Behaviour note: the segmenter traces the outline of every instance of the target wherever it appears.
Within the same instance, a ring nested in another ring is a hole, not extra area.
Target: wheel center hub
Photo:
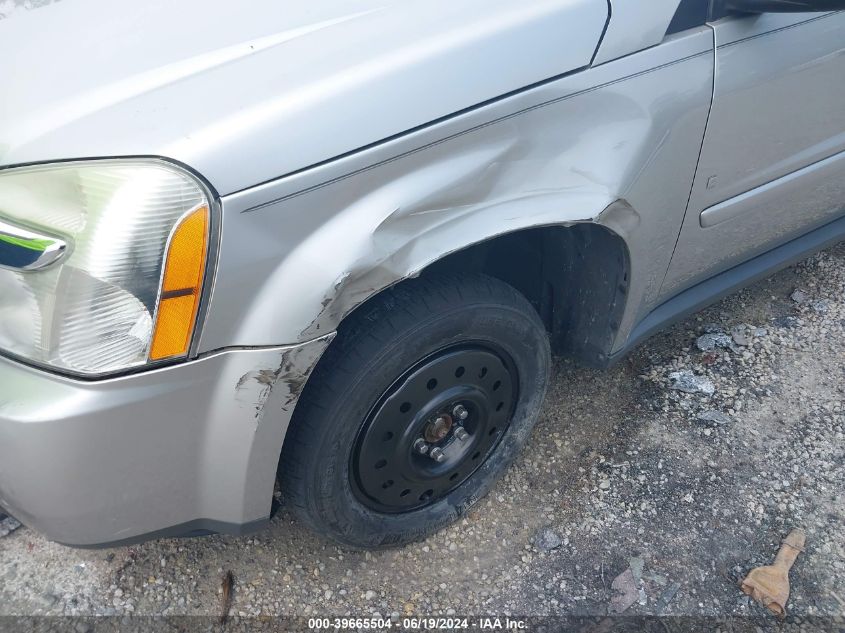
[[[448,436],[453,426],[453,418],[447,414],[441,414],[433,421],[426,425],[424,432],[424,436],[427,442],[434,443],[440,442]]]

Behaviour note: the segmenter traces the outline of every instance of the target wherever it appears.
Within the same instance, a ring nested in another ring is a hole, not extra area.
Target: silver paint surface
[[[73,0],[54,4],[0,23],[0,59],[25,60],[26,73],[19,64],[0,64],[0,165],[96,156],[159,155],[188,164],[205,176],[219,193],[228,194],[340,155],[506,93],[590,64],[607,19],[607,0],[535,0],[527,4],[500,0],[332,0],[322,2],[254,0],[246,11],[239,3],[216,3],[212,11],[203,0],[120,2],[109,0]]]
[[[769,14],[721,20],[713,25],[717,44],[715,93],[708,127],[684,225],[663,291],[667,296],[834,219],[845,211],[845,162],[839,160],[825,168],[823,179],[818,171],[808,170],[780,183],[774,196],[769,184],[845,150],[845,12],[833,14]],[[702,211],[731,199],[742,204],[731,219],[702,229]]]
[[[260,520],[269,515],[278,458],[295,401],[310,371],[332,338],[328,336],[303,346],[257,350],[228,351],[196,361],[141,374],[95,382],[84,382],[53,376],[0,357],[0,506],[52,539],[66,544],[87,545],[126,539],[201,518],[237,524]]]
[[[725,201],[704,209],[700,215],[700,224],[702,228],[710,228],[722,223],[754,213],[768,213],[772,209],[782,205],[784,200],[795,196],[797,187],[804,189],[800,193],[801,197],[807,197],[806,189],[823,190],[831,185],[835,188],[845,170],[845,152],[841,152],[829,158],[822,160]],[[815,210],[823,212],[827,208],[823,201]],[[843,197],[833,195],[830,200],[843,202]]]
[[[681,1],[675,0],[612,0],[612,17],[595,58],[592,64],[597,65],[658,44],[663,40],[668,27]]]

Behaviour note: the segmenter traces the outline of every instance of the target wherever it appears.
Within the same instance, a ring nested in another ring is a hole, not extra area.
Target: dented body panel
[[[223,224],[218,273],[199,349],[211,350],[230,345],[266,345],[276,341],[296,343],[333,331],[349,312],[382,289],[417,274],[447,254],[503,234],[531,227],[589,222],[601,223],[624,238],[633,265],[628,304],[619,333],[619,341],[655,302],[680,227],[710,103],[712,80],[712,32],[704,28],[657,47],[544,85],[338,161],[223,198]],[[244,306],[235,312],[223,306]]]

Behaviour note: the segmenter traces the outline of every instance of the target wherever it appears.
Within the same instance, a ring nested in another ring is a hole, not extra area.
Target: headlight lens
[[[26,247],[52,249],[53,262],[46,255],[33,270],[0,259],[0,307],[0,350],[71,373],[97,375],[124,370],[153,361],[186,355],[195,324],[208,249],[210,203],[201,185],[189,174],[163,161],[127,159],[119,160],[75,162],[0,170],[0,226],[18,226],[29,241],[6,235],[6,254],[17,248],[24,256],[16,260],[38,261],[36,257],[27,257]],[[61,241],[65,251],[57,255],[51,241],[35,239],[42,234]]]

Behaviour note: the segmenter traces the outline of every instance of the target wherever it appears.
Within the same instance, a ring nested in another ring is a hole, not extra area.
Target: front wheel
[[[345,322],[310,379],[297,409],[281,456],[280,478],[283,494],[303,521],[316,530],[348,546],[371,548],[396,545],[418,540],[454,521],[491,488],[525,444],[536,421],[546,390],[550,368],[549,339],[535,310],[523,296],[507,284],[483,275],[423,278],[406,282],[380,295]]]

